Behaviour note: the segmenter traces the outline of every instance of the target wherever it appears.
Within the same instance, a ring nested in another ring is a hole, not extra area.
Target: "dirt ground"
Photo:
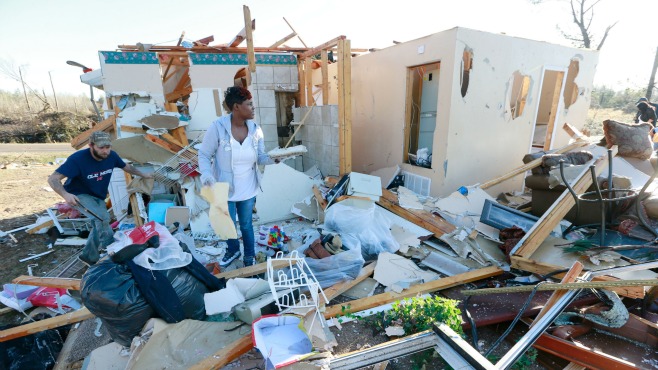
[[[57,167],[54,163],[55,158],[67,157],[71,152],[55,152],[49,151],[37,153],[30,153],[23,151],[16,152],[0,152],[0,231],[6,232],[14,229],[33,224],[37,220],[37,216],[45,214],[47,208],[52,206],[61,201],[60,197],[49,188],[46,179]],[[22,230],[11,234],[14,238],[0,234],[0,256],[2,256],[2,268],[0,268],[0,283],[4,284],[21,275],[27,275],[29,265],[34,276],[43,276],[65,261],[73,254],[77,252],[78,247],[71,247],[55,246],[50,254],[29,261],[18,262],[22,259],[51,250],[47,245],[51,242],[46,234],[29,234]],[[26,149],[33,146],[29,145]]]

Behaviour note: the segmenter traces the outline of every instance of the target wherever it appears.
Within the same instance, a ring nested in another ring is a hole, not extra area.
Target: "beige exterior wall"
[[[428,169],[407,165],[402,166],[405,171],[428,177],[432,180],[431,194],[437,196],[447,195],[461,186],[485,182],[506,173],[522,164],[521,158],[529,151],[539,101],[543,68],[566,70],[572,58],[579,60],[580,70],[575,82],[579,87],[579,97],[569,109],[564,109],[563,101],[559,103],[553,147],[557,148],[568,143],[569,136],[560,128],[566,121],[581,129],[585,122],[598,55],[596,51],[577,49],[541,42],[461,28],[449,30],[352,59],[353,158],[353,171],[368,173],[375,170],[400,164],[403,159],[407,68],[440,61],[440,77],[437,110],[437,125],[434,135],[432,169]],[[531,79],[524,111],[519,117],[512,119],[509,99],[515,70]],[[461,96],[460,76],[462,56],[465,48],[472,50],[473,60],[468,89],[465,96]],[[519,190],[522,185],[522,175],[501,184],[492,193],[507,190]]]

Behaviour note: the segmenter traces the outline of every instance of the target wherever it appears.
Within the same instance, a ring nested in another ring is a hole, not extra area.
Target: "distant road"
[[[15,152],[73,152],[76,150],[68,143],[47,143],[25,144],[8,144],[0,143],[0,153]]]

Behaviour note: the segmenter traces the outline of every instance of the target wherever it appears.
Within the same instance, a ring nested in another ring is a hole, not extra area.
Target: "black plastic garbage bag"
[[[0,343],[0,369],[14,370],[39,369],[52,369],[62,348],[69,329],[70,329],[70,324],[65,327],[48,330],[23,337]],[[10,327],[0,327],[1,331]],[[49,318],[46,314],[43,318]]]
[[[117,264],[109,260],[103,260],[89,268],[82,278],[81,287],[81,297],[84,305],[103,322],[114,341],[124,346],[129,346],[133,337],[139,333],[146,322],[151,318],[157,316],[154,310],[146,301],[138,289],[131,273],[127,266],[122,264]],[[168,270],[161,270],[177,294],[183,307],[185,318],[199,320],[203,320],[205,316],[204,294],[209,292],[208,288],[182,268],[176,268]]]

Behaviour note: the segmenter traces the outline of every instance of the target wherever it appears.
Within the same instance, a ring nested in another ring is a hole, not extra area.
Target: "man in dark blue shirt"
[[[75,207],[92,220],[92,227],[84,249],[78,259],[89,265],[96,263],[100,258],[99,247],[106,247],[113,242],[113,232],[110,226],[110,219],[105,202],[112,173],[114,168],[121,168],[127,173],[147,178],[152,178],[152,174],[145,174],[131,165],[124,162],[117,153],[111,150],[111,141],[108,133],[101,131],[96,131],[90,136],[89,148],[80,150],[71,155],[58,169],[49,176],[48,183],[69,205]],[[66,181],[62,184],[64,177]]]

